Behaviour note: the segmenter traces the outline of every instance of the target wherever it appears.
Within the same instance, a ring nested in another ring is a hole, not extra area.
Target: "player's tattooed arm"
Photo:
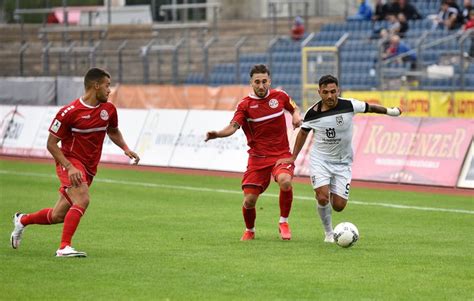
[[[231,136],[233,134],[240,128],[240,126],[237,122],[233,121],[227,126],[221,130],[219,131],[210,131],[206,133],[205,143],[209,140]]]

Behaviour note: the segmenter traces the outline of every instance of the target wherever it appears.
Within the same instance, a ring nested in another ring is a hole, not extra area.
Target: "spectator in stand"
[[[474,28],[474,8],[472,8],[469,12],[469,18],[467,22],[466,22],[464,26],[464,30],[468,30],[469,29]],[[471,46],[473,46],[472,44]]]
[[[300,40],[304,37],[305,29],[304,23],[302,18],[300,16],[296,16],[298,17],[295,17],[291,30],[291,36],[294,41],[296,41]]]
[[[421,14],[417,11],[416,7],[411,4],[408,0],[397,0],[399,1],[394,1],[391,6],[391,12],[398,16],[399,12],[404,14],[407,20],[415,20],[422,19],[422,18]]]
[[[465,24],[470,21],[470,13],[474,8],[472,4],[471,0],[464,0],[463,8],[462,13],[463,23]]]
[[[449,0],[443,0],[438,14],[434,16],[433,21],[433,29],[444,29],[451,30],[459,28],[458,18],[459,10],[455,7],[450,5]]]
[[[389,13],[386,18],[388,22],[388,26],[385,28],[378,28],[374,30],[371,39],[387,39],[393,35],[398,35],[403,38],[408,29],[408,23],[404,15],[401,12],[398,17],[391,13]]]
[[[385,2],[385,0],[377,0],[376,2],[374,16],[373,14],[372,20],[375,21],[382,21],[386,19],[387,14],[388,14],[390,9],[390,5]]]
[[[399,13],[397,17],[398,21],[400,25],[399,27],[398,34],[401,38],[404,38],[406,35],[407,30],[408,32],[409,26],[406,16],[403,13]]]
[[[400,41],[400,37],[398,35],[394,35],[390,38],[390,42],[389,46],[383,55],[383,60],[388,59],[411,51],[410,47],[404,43]],[[417,58],[415,53],[412,53],[400,59],[399,63],[409,62],[410,63],[410,67],[412,70],[416,69],[416,64]]]
[[[365,20],[370,21],[372,18],[372,10],[369,4],[368,5],[366,0],[360,0],[360,2],[357,14],[354,15],[347,18],[348,21],[363,21]]]
[[[466,31],[472,29],[470,30],[474,30],[474,8],[470,8],[472,9],[469,12],[469,21],[466,22],[464,26],[464,30]],[[471,43],[468,55],[472,58],[474,58],[474,34],[471,34]]]

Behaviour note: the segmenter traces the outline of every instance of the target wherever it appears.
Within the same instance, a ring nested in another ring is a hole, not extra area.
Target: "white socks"
[[[318,212],[322,223],[324,228],[325,233],[329,233],[333,232],[332,223],[332,218],[331,214],[332,210],[330,202],[328,202],[325,206],[321,206],[318,202],[317,206]]]
[[[279,224],[280,223],[287,223],[288,221],[288,217],[285,218],[285,217],[280,216]]]

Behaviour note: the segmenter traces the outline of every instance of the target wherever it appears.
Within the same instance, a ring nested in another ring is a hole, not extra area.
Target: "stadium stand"
[[[290,39],[287,24],[277,24],[278,28],[269,30],[267,25],[275,20],[227,20],[219,17],[218,28],[215,17],[207,23],[201,19],[195,21],[181,20],[177,23],[163,23],[124,25],[85,25],[69,26],[45,24],[41,26],[25,24],[20,27],[3,27],[0,39],[0,58],[4,63],[0,76],[81,75],[92,63],[106,66],[123,83],[142,83],[206,85],[212,86],[248,83],[248,71],[254,63],[267,63],[271,67],[274,86],[281,87],[291,93],[296,100],[300,99],[302,91],[302,42]],[[347,41],[338,48],[341,86],[346,90],[398,89],[408,81],[400,80],[408,77],[409,89],[434,90],[473,90],[474,69],[470,58],[461,59],[461,53],[468,50],[472,39],[466,39],[460,50],[462,35],[457,31],[432,30],[432,22],[425,17],[437,13],[439,0],[411,0],[423,16],[423,20],[409,20],[409,29],[403,41],[417,54],[417,67],[415,71],[406,63],[380,61],[380,42],[373,38],[374,30],[388,25],[386,21],[377,22],[365,21],[342,21],[344,18],[308,17],[305,46],[334,46],[345,34],[349,34]],[[428,67],[437,65],[452,65],[455,71],[453,77],[437,78],[427,73]],[[274,32],[287,34],[274,36]]]

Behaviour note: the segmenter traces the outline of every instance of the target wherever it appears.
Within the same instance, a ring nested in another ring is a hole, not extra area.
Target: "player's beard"
[[[104,103],[108,101],[108,96],[107,94],[103,94],[99,92],[97,93],[96,94],[96,98],[100,103]]]
[[[338,98],[328,98],[327,100],[326,98],[326,103],[329,108],[331,108],[335,107],[337,99]]]
[[[254,89],[254,91],[255,95],[259,97],[260,98],[264,98],[266,95],[268,91],[268,89],[258,90]]]

